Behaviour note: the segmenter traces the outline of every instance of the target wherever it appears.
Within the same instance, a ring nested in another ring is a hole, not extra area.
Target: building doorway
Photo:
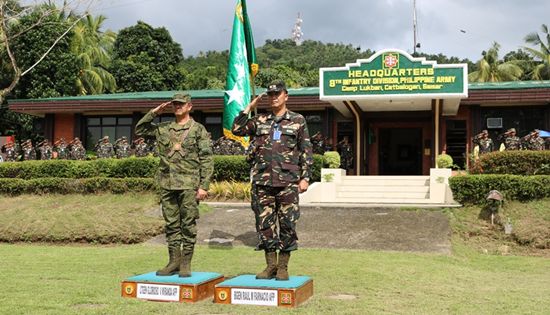
[[[422,175],[422,128],[380,128],[378,141],[379,145],[378,155],[379,166],[378,175]]]

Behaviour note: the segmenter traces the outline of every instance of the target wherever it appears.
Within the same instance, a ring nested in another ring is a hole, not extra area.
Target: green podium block
[[[216,284],[221,282],[225,279],[222,274],[210,272],[192,272],[191,277],[181,278],[177,275],[167,276],[157,276],[155,271],[148,273],[131,277],[123,281],[121,286],[122,292],[122,297],[140,299],[153,301],[174,302],[196,302],[211,297],[214,293],[214,288]]]
[[[307,276],[290,276],[288,281],[278,281],[274,279],[264,280],[255,279],[255,275],[241,275],[221,282],[215,286],[214,302],[221,304],[238,304],[287,307],[295,307],[303,303],[313,295],[313,279]]]

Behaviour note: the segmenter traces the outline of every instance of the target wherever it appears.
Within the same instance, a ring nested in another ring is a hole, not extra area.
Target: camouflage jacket
[[[135,145],[135,156],[138,157],[143,157],[147,156],[148,152],[147,148],[147,144],[145,143],[140,143]]]
[[[127,144],[117,144],[115,148],[116,156],[118,159],[125,158],[129,157],[130,153],[130,146]]]
[[[480,139],[479,142],[479,150],[480,154],[488,153],[493,151],[493,143],[492,139],[488,138],[486,139]]]
[[[115,156],[114,148],[112,144],[110,143],[100,143],[99,145],[98,143],[96,154],[98,157],[99,158],[111,158]]]
[[[505,149],[508,150],[520,150],[521,146],[521,142],[519,137],[515,136],[510,136],[505,138]]]
[[[254,148],[252,165],[252,179],[255,184],[277,187],[282,187],[292,183],[296,183],[302,179],[309,181],[311,176],[312,154],[312,148],[306,123],[303,116],[288,110],[279,120],[274,114],[261,114],[249,119],[247,114],[241,113],[235,118],[232,129],[233,134],[240,136],[253,136]]]
[[[136,134],[139,136],[155,136],[160,159],[159,171],[157,179],[161,188],[171,190],[197,189],[200,188],[208,190],[211,177],[213,173],[213,163],[211,141],[209,136],[205,128],[202,124],[195,122],[191,119],[183,125],[180,125],[175,122],[165,122],[158,124],[153,123],[153,119],[157,116],[150,110],[136,125]],[[185,130],[189,130],[184,138]]]
[[[86,151],[82,144],[73,144],[70,149],[69,151],[69,155],[72,160],[85,160],[86,158]]]
[[[53,151],[51,146],[47,145],[43,145],[38,149],[40,152],[40,159],[43,160],[48,160],[52,159]]]
[[[544,139],[543,139],[539,137],[531,137],[527,142],[527,148],[530,150],[536,150],[536,151],[545,149],[545,144]]]

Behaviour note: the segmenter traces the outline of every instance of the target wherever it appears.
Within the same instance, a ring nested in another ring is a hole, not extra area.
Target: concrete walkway
[[[297,225],[297,230],[300,248],[340,248],[345,249],[431,252],[445,254],[450,254],[451,250],[450,237],[450,228],[447,216],[438,210],[427,210],[420,208],[388,208],[364,206],[360,207],[344,207],[340,205],[332,205],[328,207],[310,206],[302,206],[300,218]],[[217,246],[247,246],[253,248],[257,242],[257,238],[254,226],[254,217],[249,204],[237,203],[208,203],[214,210],[200,216],[198,223],[198,244]],[[164,236],[160,235],[149,242],[164,243]]]

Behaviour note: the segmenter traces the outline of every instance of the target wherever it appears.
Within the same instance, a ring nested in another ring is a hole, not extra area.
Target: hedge
[[[71,179],[100,177],[111,178],[153,178],[158,167],[159,159],[152,157],[139,158],[131,157],[123,159],[101,159],[86,161],[58,160],[34,161],[12,162],[0,163],[0,178],[34,179],[41,178],[73,178]],[[226,180],[243,181],[248,181],[250,174],[250,166],[246,161],[245,156],[214,156],[214,169],[213,180],[218,181]],[[323,157],[320,155],[313,155],[314,162],[312,170],[312,181],[320,181],[320,170],[323,164]]]
[[[532,151],[522,150],[520,151],[511,151],[493,152],[481,155],[479,160],[472,165],[470,172],[474,174],[503,174],[526,175],[550,175],[550,151]]]
[[[15,178],[0,178],[0,194],[12,195],[29,194],[42,194],[51,193],[64,194],[109,192],[119,194],[129,192],[137,192],[152,191],[156,189],[156,185],[154,179],[150,178],[117,178],[95,177],[93,178],[78,179],[66,178],[40,178],[27,180]]]
[[[87,161],[59,160],[44,160],[0,163],[0,178],[14,178],[29,179],[53,177],[66,178],[80,178],[103,177],[123,178],[130,177],[153,177],[156,171],[159,162],[158,158],[149,157],[141,158],[131,157],[123,159],[99,159]]]
[[[503,194],[506,200],[511,200],[528,201],[537,199],[550,198],[550,175],[535,175],[531,176],[509,175],[491,174],[493,175],[476,175],[454,176],[449,179],[449,183],[455,200],[464,204],[480,204],[486,201],[486,196],[490,190],[497,190]]]

